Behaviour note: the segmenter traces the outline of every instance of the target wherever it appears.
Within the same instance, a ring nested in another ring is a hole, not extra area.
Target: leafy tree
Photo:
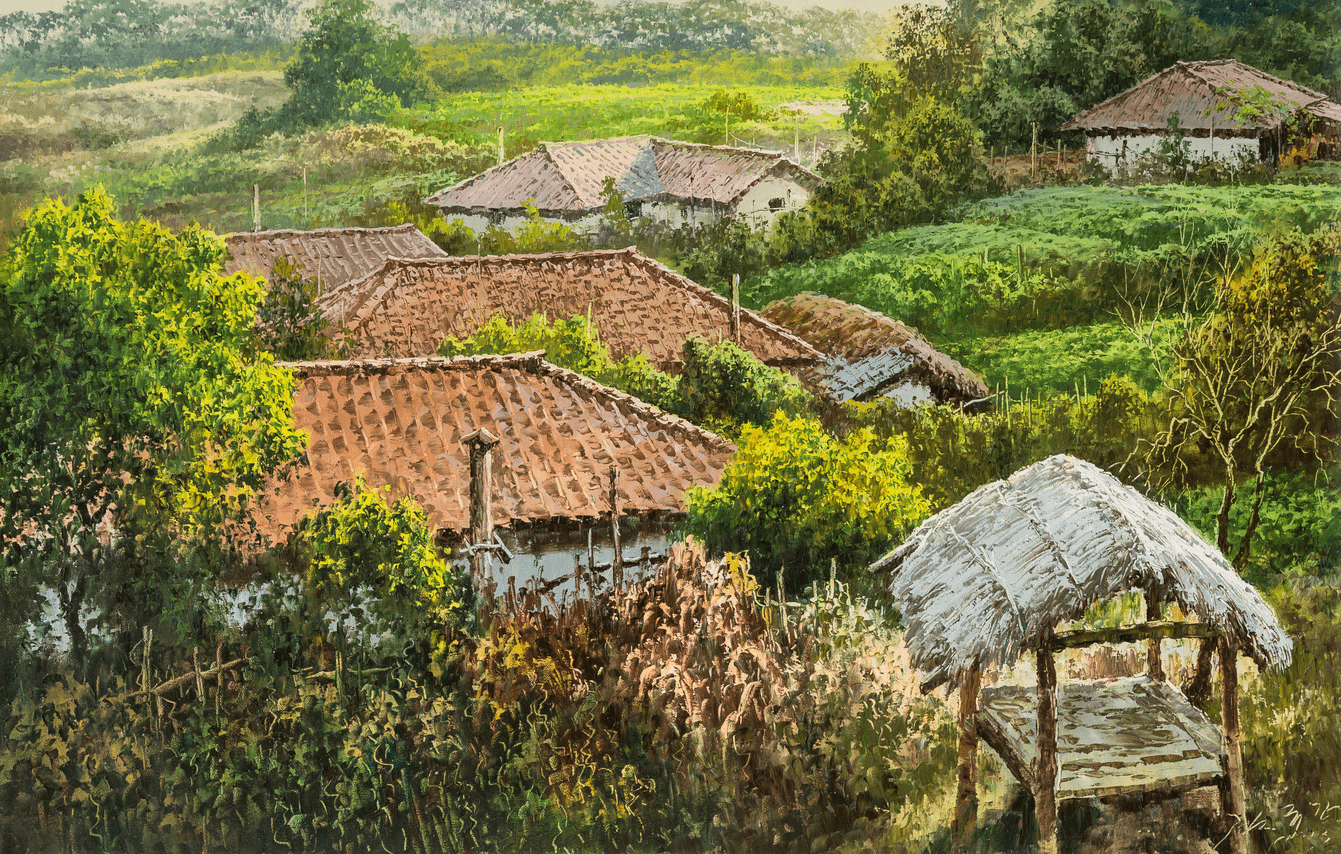
[[[222,276],[223,241],[194,226],[176,235],[151,222],[119,222],[112,199],[100,187],[80,196],[73,208],[51,199],[33,208],[0,267],[0,549],[5,562],[57,560],[71,584],[100,554],[107,537],[98,535],[102,525],[125,541],[163,536],[215,539],[271,471],[300,454],[304,437],[292,428],[292,378],[256,345],[255,320],[262,286],[245,275]],[[78,615],[77,596],[66,609]]]
[[[313,126],[341,119],[367,120],[369,116],[380,115],[395,103],[406,107],[421,85],[416,68],[416,56],[406,36],[376,19],[376,5],[369,0],[325,0],[307,12],[310,28],[300,37],[295,58],[285,69],[284,78],[294,94],[281,110],[282,121],[294,127]]]
[[[683,529],[722,551],[750,551],[754,571],[767,580],[782,572],[785,586],[792,590],[827,574],[831,558],[849,569],[863,567],[902,538],[930,513],[930,504],[910,478],[910,467],[902,441],[892,441],[882,450],[870,430],[858,430],[841,441],[828,434],[818,422],[777,412],[766,426],[745,425],[740,437],[740,449],[715,489],[693,488],[686,495],[688,515]]]
[[[1191,328],[1175,351],[1168,388],[1174,414],[1167,429],[1153,442],[1153,458],[1163,463],[1165,484],[1176,486],[1198,459],[1218,473],[1213,482],[1224,489],[1216,516],[1216,546],[1241,570],[1246,564],[1258,524],[1270,463],[1285,449],[1315,460],[1335,443],[1335,407],[1341,399],[1341,311],[1338,294],[1338,257],[1341,253],[1341,228],[1306,237],[1296,231],[1266,242],[1243,273],[1223,278],[1217,288],[1217,308],[1203,323]],[[1231,542],[1231,511],[1245,490],[1252,494],[1252,508],[1236,542]]]
[[[281,257],[276,261],[268,278],[266,295],[257,308],[257,326],[262,345],[280,360],[290,361],[338,358],[341,350],[336,338],[329,334],[327,321],[315,304],[320,289],[316,279],[304,276],[301,266],[290,257]]]

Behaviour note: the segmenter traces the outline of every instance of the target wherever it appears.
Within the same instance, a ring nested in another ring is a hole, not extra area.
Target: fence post
[[[1041,854],[1058,854],[1058,816],[1056,798],[1058,771],[1056,736],[1057,688],[1055,665],[1051,648],[1051,633],[1042,639],[1037,651],[1037,756],[1034,776],[1036,785],[1035,804]]]
[[[958,718],[959,730],[959,749],[958,786],[954,816],[951,831],[952,847],[959,848],[974,832],[978,803],[976,791],[976,769],[978,740],[976,724],[976,715],[981,679],[981,670],[975,665],[965,675],[960,687],[960,701]]]
[[[611,569],[612,575],[612,584],[616,597],[622,595],[623,585],[623,560],[620,533],[620,511],[617,484],[619,469],[617,465],[611,464],[609,471],[609,497],[611,517],[613,552]]]

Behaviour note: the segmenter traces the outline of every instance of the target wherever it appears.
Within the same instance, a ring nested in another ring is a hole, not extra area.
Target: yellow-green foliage
[[[1138,478],[1146,464],[1140,451],[1167,422],[1167,411],[1158,399],[1146,394],[1127,377],[1108,378],[1089,394],[1067,395],[1027,401],[1002,401],[993,411],[969,416],[955,407],[930,405],[907,410],[890,401],[845,404],[843,411],[853,428],[869,428],[879,437],[895,442],[909,460],[912,482],[919,484],[936,510],[950,506],[977,487],[1008,476],[1023,467],[1060,452],[1083,458],[1114,472],[1129,482]]]
[[[341,618],[366,598],[366,610],[383,621],[382,625],[432,614],[439,619],[458,619],[464,606],[456,590],[464,582],[448,566],[437,549],[425,512],[411,496],[389,501],[390,488],[371,489],[360,474],[354,485],[337,489],[337,502],[300,522],[292,541],[306,567],[305,596],[315,603],[320,614],[331,608]]]
[[[882,447],[871,430],[857,430],[841,441],[829,435],[817,421],[776,413],[767,429],[745,425],[739,440],[740,449],[715,489],[693,488],[686,495],[688,514],[684,529],[720,549],[749,552],[766,578],[785,570],[787,588],[794,589],[812,578],[827,574],[829,560],[836,559],[846,567],[861,567],[900,540],[931,512],[931,503],[912,481],[912,468],[904,441],[895,439]]]
[[[598,331],[585,315],[551,321],[543,314],[537,313],[515,328],[502,315],[496,315],[473,335],[463,340],[449,335],[439,348],[439,354],[448,357],[465,355],[502,354],[543,350],[547,361],[633,395],[664,409],[673,409],[678,401],[676,380],[653,367],[643,354],[630,355],[616,363],[611,357],[607,345],[600,339]]]
[[[380,124],[351,124],[340,127],[309,133],[299,144],[295,157],[305,163],[315,161],[334,168],[348,168],[377,173],[391,172],[426,173],[449,169],[464,173],[474,170],[481,165],[479,152],[451,140],[446,140]]]

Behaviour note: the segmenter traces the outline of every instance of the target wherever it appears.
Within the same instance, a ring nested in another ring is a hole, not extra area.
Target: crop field
[[[471,92],[448,96],[428,109],[408,111],[393,118],[394,124],[468,145],[497,145],[499,127],[503,128],[508,157],[528,150],[539,142],[580,140],[639,134],[653,134],[702,143],[743,145],[790,150],[799,131],[804,166],[812,165],[817,152],[826,150],[842,139],[842,116],[803,108],[841,99],[843,90],[835,86],[764,86],[722,87],[664,84],[653,86],[590,85],[530,88],[503,92]],[[757,109],[757,116],[746,119],[703,108],[706,101],[716,92],[744,93]]]
[[[1149,392],[1160,386],[1151,347],[1136,340],[1120,321],[1132,312],[1190,304],[1195,311],[1213,280],[1243,262],[1261,235],[1297,228],[1310,234],[1335,217],[1341,196],[1335,183],[1281,183],[1269,185],[1205,187],[1175,185],[1122,188],[1085,186],[1026,190],[962,206],[956,222],[915,227],[872,237],[863,247],[838,257],[779,269],[744,283],[741,297],[754,308],[803,291],[816,291],[861,304],[915,326],[935,344],[998,387],[1008,385],[1014,392],[1070,393],[1079,382],[1095,384],[1110,375],[1128,375]]]

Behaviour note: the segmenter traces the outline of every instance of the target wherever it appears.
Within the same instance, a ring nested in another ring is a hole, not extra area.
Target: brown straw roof
[[[890,387],[910,381],[927,386],[938,403],[977,401],[987,397],[989,391],[981,379],[959,363],[939,351],[913,328],[870,309],[817,293],[805,292],[769,304],[760,314],[795,333],[818,350],[836,358],[824,366],[806,369],[807,379],[825,389],[837,400],[870,400],[886,392]]]
[[[1059,622],[1081,618],[1089,606],[1132,589],[1158,588],[1162,595],[1217,629],[1264,666],[1284,667],[1291,659],[1292,643],[1261,596],[1237,574],[1221,554],[1171,510],[1148,499],[1089,462],[1058,454],[975,491],[959,503],[925,521],[902,545],[871,566],[874,571],[892,571],[890,585],[906,625],[906,638],[913,664],[924,672],[924,688],[955,681],[970,667],[1015,662],[1023,648],[1036,648]]]
[[[256,515],[259,530],[277,540],[305,514],[333,501],[336,485],[363,473],[371,486],[390,486],[394,496],[414,495],[438,530],[463,530],[469,526],[469,456],[461,438],[483,427],[501,439],[493,454],[493,516],[499,527],[535,521],[598,518],[608,511],[609,466],[617,464],[621,511],[626,515],[683,511],[683,492],[692,485],[714,486],[736,448],[729,441],[634,398],[544,361],[542,352],[515,355],[286,363],[298,380],[294,406],[295,425],[309,434],[308,464],[271,484]]]

